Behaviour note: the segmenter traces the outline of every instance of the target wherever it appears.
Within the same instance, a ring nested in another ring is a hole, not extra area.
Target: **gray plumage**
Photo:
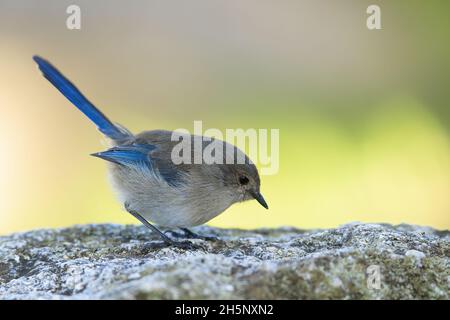
[[[92,155],[109,161],[110,180],[120,200],[128,211],[148,227],[160,234],[164,241],[173,244],[174,242],[147,221],[153,222],[158,225],[171,228],[182,228],[189,236],[196,235],[185,228],[203,224],[220,214],[234,203],[255,199],[266,208],[268,207],[260,192],[260,179],[256,167],[240,149],[215,139],[207,141],[197,136],[182,136],[186,139],[191,139],[192,145],[189,163],[175,164],[172,158],[172,151],[179,141],[172,141],[172,131],[157,130],[147,131],[134,135],[124,127],[114,124],[83,96],[77,88],[46,60],[36,56],[34,58],[46,78],[99,128],[112,142],[112,148]],[[195,164],[193,160],[202,156],[204,150],[212,143],[222,143],[223,164]],[[200,151],[194,147],[194,139],[202,139]],[[228,164],[230,149],[234,151],[231,156],[235,160],[233,164]],[[235,164],[239,157],[246,160],[241,164]]]
[[[172,147],[179,142],[171,140],[172,131],[154,130],[156,131],[147,131],[132,137],[125,145],[144,144],[156,146],[148,155],[153,165],[151,172],[139,167],[127,166],[111,163],[110,168],[110,177],[113,185],[117,192],[121,202],[129,204],[130,208],[138,212],[147,219],[161,226],[168,227],[190,227],[203,224],[215,217],[236,202],[252,199],[250,192],[260,193],[260,179],[256,168],[246,156],[246,164],[173,164],[171,157]],[[176,175],[176,183],[171,183],[161,174],[162,170]],[[250,180],[246,185],[242,185],[238,182],[240,177],[245,177]],[[195,149],[193,147],[191,159],[193,163]],[[202,150],[207,146],[210,142],[204,142]],[[234,147],[236,153],[241,152],[238,148]]]

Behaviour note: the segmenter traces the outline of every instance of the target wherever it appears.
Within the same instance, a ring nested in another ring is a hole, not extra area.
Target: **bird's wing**
[[[92,154],[94,156],[114,163],[120,165],[141,170],[148,170],[150,173],[155,174],[162,178],[168,185],[175,187],[184,183],[184,178],[185,173],[179,168],[169,159],[158,157],[158,152],[152,157],[152,152],[158,150],[157,146],[150,144],[130,144],[132,145],[116,146],[105,151]]]

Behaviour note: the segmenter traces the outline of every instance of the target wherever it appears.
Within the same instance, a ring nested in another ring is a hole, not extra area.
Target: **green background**
[[[104,149],[100,134],[66,99],[43,79],[30,57],[37,53],[53,62],[106,114],[135,132],[148,129],[193,129],[193,120],[202,120],[205,128],[280,128],[280,169],[277,175],[262,177],[262,191],[271,208],[267,212],[254,201],[236,205],[212,221],[211,225],[242,228],[292,225],[303,228],[330,227],[354,221],[422,224],[442,229],[449,229],[450,149],[449,141],[450,1],[267,1],[263,0],[183,1],[2,1],[0,8],[0,233],[92,222],[135,223],[134,219],[124,212],[108,186],[105,163],[87,155]],[[369,31],[366,26],[366,7],[377,3],[381,8],[382,30]],[[67,30],[65,10],[71,3],[81,6],[81,30]]]

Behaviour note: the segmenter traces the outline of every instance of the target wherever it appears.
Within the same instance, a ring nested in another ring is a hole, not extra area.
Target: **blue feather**
[[[114,163],[120,165],[141,170],[142,169],[150,170],[151,173],[157,174],[161,177],[171,186],[175,187],[179,186],[185,182],[183,178],[184,177],[183,173],[174,166],[171,162],[167,163],[161,159],[151,157],[151,152],[157,148],[156,146],[149,144],[131,144],[133,145],[117,146],[109,149],[105,151],[92,154],[91,155]]]
[[[49,62],[38,56],[33,56],[34,61],[37,63],[45,78],[51,82],[59,91],[93,122],[97,125],[98,129],[104,134],[110,138],[118,141],[127,139],[129,136],[127,133],[122,131],[116,126],[99,110],[66,78],[53,66]]]
[[[150,170],[152,166],[149,155],[149,152],[155,149],[156,147],[152,145],[140,145],[132,144],[134,145],[119,146],[111,148],[105,151],[92,154],[92,155],[120,165],[131,166],[143,167],[147,166]]]

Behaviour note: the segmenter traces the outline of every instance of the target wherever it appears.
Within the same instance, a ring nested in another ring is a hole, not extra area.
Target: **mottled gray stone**
[[[197,232],[221,237],[221,242],[192,241],[204,248],[193,250],[165,247],[158,238],[142,226],[100,225],[85,225],[62,229],[37,230],[0,237],[0,299],[212,299],[254,298],[262,299],[449,299],[450,259],[449,232],[408,225],[391,226],[387,225],[353,223],[335,229],[306,231],[292,228],[262,229],[249,231],[220,229],[208,227],[196,228]],[[373,264],[380,270],[380,287],[376,289],[376,280],[369,288],[367,268]]]

